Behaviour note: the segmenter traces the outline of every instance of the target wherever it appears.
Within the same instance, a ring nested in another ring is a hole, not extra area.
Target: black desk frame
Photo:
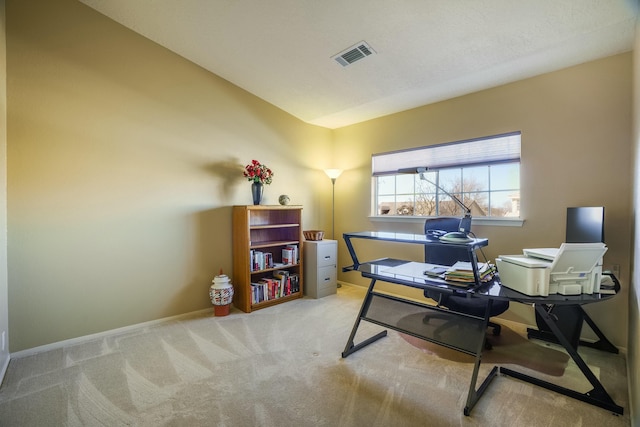
[[[379,272],[379,269],[407,263],[403,260],[383,259],[360,264],[350,238],[378,240],[400,243],[408,243],[439,246],[452,245],[464,247],[469,251],[475,282],[480,283],[477,262],[476,250],[489,244],[487,239],[475,239],[469,243],[445,243],[428,239],[423,235],[391,233],[362,232],[364,233],[345,233],[344,238],[353,262],[352,266],[343,268],[343,271],[360,271],[363,276],[371,279],[366,295],[342,355],[343,358],[386,336],[388,331],[383,331],[357,344],[354,341],[360,322],[364,320],[385,327],[474,356],[474,366],[463,414],[468,415],[498,372],[498,367],[494,368],[476,389],[487,326],[489,322],[492,300],[488,301],[485,315],[478,317],[381,293],[375,291],[375,285],[379,279],[385,282],[424,289],[437,288],[441,291],[466,294],[470,297],[473,287],[454,286],[440,279],[434,278],[427,278],[411,282],[399,280]],[[451,336],[443,338],[437,336],[442,328],[416,325],[412,328],[402,327],[376,314],[375,309],[370,313],[372,307],[382,301],[395,301],[405,308],[412,307],[423,311],[426,316],[434,314],[445,323],[461,324],[472,332],[464,334],[464,343],[454,340]]]
[[[576,325],[574,333],[576,336],[570,340],[573,347],[575,348],[579,345],[597,349],[603,351],[618,354],[619,352],[618,348],[612,343],[608,339],[582,307],[583,306],[576,306],[572,313],[565,314],[571,318],[562,320],[575,321]],[[539,329],[527,328],[527,337],[555,343],[559,343],[555,335],[549,331]],[[599,339],[594,342],[580,340],[580,334],[583,322],[586,322]],[[616,277],[609,273],[615,284],[615,292],[619,292],[620,285]],[[556,318],[558,313],[553,311],[556,307],[544,305],[544,307],[549,307],[550,311],[545,310]]]
[[[345,347],[342,356],[344,358],[387,335],[387,329],[359,343],[354,343],[355,336],[361,321],[364,320],[388,328],[474,356],[475,360],[472,376],[469,387],[464,414],[468,415],[492,380],[499,371],[496,366],[483,381],[479,388],[476,388],[481,360],[482,350],[484,346],[485,331],[487,327],[491,305],[491,300],[487,306],[487,311],[483,317],[477,317],[454,312],[434,306],[420,303],[377,292],[373,289],[378,280],[372,277],[366,296]],[[452,318],[456,316],[466,316],[466,322],[475,327],[475,334],[465,335],[472,338],[469,344],[472,348],[463,348],[450,342],[440,340],[431,335],[404,328],[370,314],[369,310],[377,299],[395,301],[423,309],[425,315],[429,312],[437,313],[452,322],[460,321]]]
[[[600,382],[577,352],[577,350],[564,335],[558,326],[554,318],[539,304],[534,304],[535,309],[553,333],[556,341],[564,347],[585,377],[594,388],[586,393],[581,393],[552,383],[535,378],[507,368],[501,367],[499,369],[502,374],[516,378],[547,389],[610,411],[619,415],[623,415],[623,408],[616,404]]]
[[[351,241],[352,238],[379,240],[391,242],[423,244],[437,244],[420,235],[371,232],[360,232],[343,234],[348,249],[354,263],[350,266],[344,267],[342,271],[359,271],[363,277],[371,279],[367,292],[342,355],[343,359],[387,335],[385,330],[356,344],[354,341],[360,322],[364,320],[388,328],[474,356],[475,360],[464,412],[467,417],[496,375],[500,373],[547,389],[610,411],[615,414],[623,414],[623,408],[615,403],[603,386],[560,329],[555,320],[544,308],[543,304],[557,304],[574,306],[604,300],[614,296],[595,294],[591,295],[538,297],[528,296],[501,286],[498,278],[488,283],[465,288],[449,284],[443,280],[428,278],[413,279],[398,275],[383,272],[387,268],[403,264],[409,261],[384,258],[364,263],[358,260]],[[547,325],[557,341],[564,348],[593,388],[584,394],[507,368],[495,366],[476,389],[479,370],[491,305],[493,300],[506,300],[528,304],[534,304],[535,309]],[[389,283],[423,289],[436,288],[440,291],[463,293],[470,297],[487,299],[487,309],[483,317],[475,317],[375,291],[375,285],[378,280]],[[432,330],[410,329],[384,317],[385,310],[377,307],[386,304],[401,304],[403,310],[419,310],[425,315],[436,314],[449,322],[465,323],[472,331],[468,345],[451,342],[450,338],[442,339],[434,335]],[[475,277],[478,278],[475,251],[489,243],[486,239],[476,239],[472,242],[465,244],[472,256]]]

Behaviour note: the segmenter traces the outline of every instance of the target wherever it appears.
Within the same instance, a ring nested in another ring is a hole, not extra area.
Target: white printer
[[[500,255],[496,260],[496,264],[502,285],[530,296],[547,296],[551,294],[576,295],[583,293],[591,294],[599,291],[602,269],[601,260],[608,247],[603,243],[563,243],[559,249],[554,248],[524,249],[522,255]]]

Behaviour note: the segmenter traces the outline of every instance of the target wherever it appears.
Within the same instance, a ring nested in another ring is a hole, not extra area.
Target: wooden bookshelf
[[[303,293],[302,245],[303,241],[302,222],[302,206],[287,206],[244,205],[233,207],[233,265],[234,305],[241,310],[248,313],[255,310],[271,306],[302,297]],[[267,296],[256,291],[257,283],[262,281],[275,280],[274,275],[278,271],[284,271],[293,279],[294,285],[284,286],[275,294],[269,292]],[[283,265],[283,250],[288,247],[297,247],[297,258]],[[271,258],[276,266],[256,264],[255,259],[260,259],[256,252]]]

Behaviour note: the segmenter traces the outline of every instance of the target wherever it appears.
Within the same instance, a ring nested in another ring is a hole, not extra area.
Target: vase
[[[253,204],[255,205],[259,205],[261,201],[263,192],[263,183],[257,182],[253,182],[251,188],[253,200]]]
[[[214,312],[215,316],[225,316],[229,314],[230,305],[233,301],[234,289],[228,277],[222,273],[219,275],[214,277],[213,284],[210,288],[210,295],[211,301],[214,306]]]

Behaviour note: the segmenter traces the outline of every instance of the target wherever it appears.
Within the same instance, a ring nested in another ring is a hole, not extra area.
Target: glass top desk
[[[475,361],[464,413],[468,415],[495,376],[499,373],[519,379],[608,410],[616,414],[623,414],[623,408],[616,404],[561,330],[556,321],[544,308],[546,304],[579,306],[606,300],[616,295],[611,294],[551,295],[547,297],[529,296],[502,286],[498,274],[484,284],[478,278],[476,250],[488,245],[488,239],[475,239],[466,243],[445,243],[428,239],[425,235],[366,231],[342,234],[354,264],[343,268],[343,271],[358,271],[362,276],[371,280],[364,300],[342,355],[343,359],[388,334],[386,330],[356,344],[354,340],[360,321],[366,321],[474,356]],[[532,305],[593,387],[588,393],[581,393],[507,368],[495,366],[477,389],[478,374],[492,302],[498,300],[504,300]],[[438,246],[456,245],[468,248],[476,282],[463,286],[419,273],[434,265],[390,258],[382,258],[365,262],[359,261],[351,239],[362,239],[409,244],[432,245],[436,251]],[[471,298],[487,299],[487,308],[484,316],[474,316],[376,291],[375,286],[377,281],[421,289],[436,289],[441,292],[455,293]]]

